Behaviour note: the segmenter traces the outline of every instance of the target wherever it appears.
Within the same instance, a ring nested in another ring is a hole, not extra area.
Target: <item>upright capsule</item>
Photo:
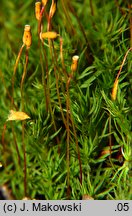
[[[112,100],[115,101],[117,96],[118,85],[119,81],[117,78],[114,83],[111,95]]]
[[[35,5],[35,15],[37,20],[40,20],[41,6],[41,2],[36,2]]]
[[[77,70],[79,57],[78,55],[74,55],[72,58],[71,71],[74,72]]]
[[[25,25],[23,37],[23,41],[24,45],[26,45],[27,48],[31,48],[30,47],[32,43],[32,40],[31,29],[30,25]]]
[[[52,0],[52,2],[49,13],[49,17],[52,18],[54,15],[56,11],[57,5],[57,1],[56,0]]]
[[[49,0],[42,0],[42,1],[43,6],[47,6],[46,5],[48,1]]]

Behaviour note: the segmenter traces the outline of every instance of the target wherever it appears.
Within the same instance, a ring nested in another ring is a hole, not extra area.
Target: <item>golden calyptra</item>
[[[23,120],[30,119],[30,115],[29,117],[25,112],[18,111],[10,110],[7,120],[8,121],[19,120]]]
[[[116,100],[117,92],[118,88],[118,84],[119,80],[117,78],[114,83],[111,96],[112,100]]]
[[[46,6],[48,0],[42,0],[43,7],[44,6]]]
[[[52,0],[52,2],[49,13],[49,17],[52,18],[54,15],[56,11],[57,5],[57,1],[56,0]]]
[[[78,63],[79,57],[78,55],[74,55],[72,58],[71,71],[74,72],[77,70]]]
[[[41,2],[36,2],[35,5],[35,15],[37,20],[40,20],[41,6]]]

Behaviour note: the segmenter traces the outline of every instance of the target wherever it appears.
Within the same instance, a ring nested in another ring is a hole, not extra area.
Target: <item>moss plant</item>
[[[131,101],[132,83],[131,73],[132,67],[132,10],[130,1],[114,1],[89,0],[75,1],[62,0],[34,1],[6,1],[2,0],[0,10],[1,39],[0,44],[0,93],[1,97],[0,104],[0,135],[1,139],[0,146],[0,199],[22,199],[26,197],[30,199],[69,199],[128,200],[132,199],[132,171],[131,167],[132,159],[132,105]],[[29,30],[23,34],[24,25]]]

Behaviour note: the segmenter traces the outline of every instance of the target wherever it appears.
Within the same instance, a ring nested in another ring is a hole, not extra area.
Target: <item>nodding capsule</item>
[[[55,32],[49,31],[48,32],[40,33],[40,37],[41,41],[43,39],[54,39],[59,36],[59,34]]]

